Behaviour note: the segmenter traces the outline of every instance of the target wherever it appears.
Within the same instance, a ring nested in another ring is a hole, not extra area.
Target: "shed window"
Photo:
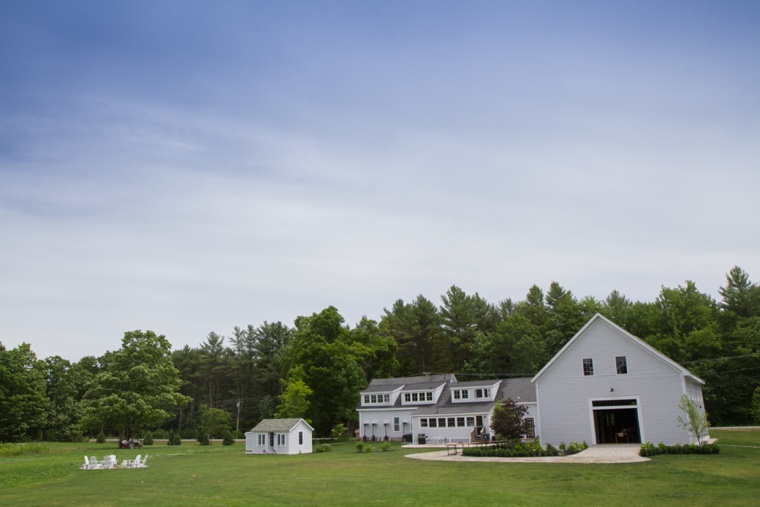
[[[299,445],[303,445],[303,433],[301,430],[299,433]]]
[[[592,358],[584,358],[583,361],[583,374],[586,376],[592,376],[594,375],[594,371],[593,360]]]
[[[626,374],[628,373],[627,364],[627,360],[626,356],[617,356],[616,358],[616,362],[617,374]]]

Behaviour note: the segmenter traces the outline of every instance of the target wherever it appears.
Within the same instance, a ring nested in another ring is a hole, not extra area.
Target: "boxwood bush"
[[[660,443],[655,445],[650,442],[645,442],[641,447],[639,454],[644,457],[657,455],[680,454],[718,454],[720,451],[718,444],[705,444],[701,445],[695,444],[676,444],[671,446]]]
[[[499,443],[474,447],[465,447],[463,450],[463,456],[488,457],[529,457],[556,456],[573,454],[585,449],[588,447],[585,442],[581,443],[572,442],[567,446],[562,445],[559,450],[550,444],[543,448],[537,438],[535,441],[524,443],[518,443],[512,446]]]

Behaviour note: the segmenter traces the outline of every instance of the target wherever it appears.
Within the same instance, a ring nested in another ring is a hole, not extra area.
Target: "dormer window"
[[[454,390],[453,392],[453,396],[455,400],[459,400],[461,397],[460,391],[458,390]]]
[[[490,390],[487,388],[483,389],[476,389],[475,392],[475,398],[490,398]]]
[[[363,397],[364,403],[365,405],[374,404],[390,404],[390,394],[374,394],[370,395],[366,393]]]

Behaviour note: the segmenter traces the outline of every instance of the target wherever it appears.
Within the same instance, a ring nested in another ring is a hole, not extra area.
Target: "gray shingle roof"
[[[283,419],[264,419],[251,430],[251,432],[288,432],[303,419],[297,418],[285,418]]]

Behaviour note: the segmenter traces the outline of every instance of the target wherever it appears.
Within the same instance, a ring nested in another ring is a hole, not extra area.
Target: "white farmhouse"
[[[304,419],[290,418],[288,419],[264,419],[250,431],[245,433],[246,441],[246,454],[303,454],[312,453],[312,437],[313,429]]]
[[[440,443],[487,440],[490,436],[490,422],[494,407],[500,401],[508,398],[525,407],[526,439],[540,437],[542,443],[558,444],[585,441],[590,444],[660,442],[668,444],[696,442],[695,438],[679,424],[678,418],[685,416],[678,406],[684,393],[703,410],[702,381],[687,370],[598,313],[532,378],[501,379],[458,382],[453,373],[389,379],[374,379],[361,394],[357,411],[359,415],[359,437],[368,440],[404,440],[417,442],[423,434],[426,443]]]
[[[526,406],[528,410],[525,417],[533,428],[537,412],[535,400],[535,389],[527,378],[501,380],[497,379],[468,382],[458,382],[454,375],[447,374],[385,379],[374,379],[366,390],[362,391],[358,409],[360,437],[367,440],[403,440],[419,442],[421,437],[427,442],[457,442],[478,441],[490,438],[490,419],[496,402],[508,398]],[[534,433],[530,429],[527,436],[532,438]]]

